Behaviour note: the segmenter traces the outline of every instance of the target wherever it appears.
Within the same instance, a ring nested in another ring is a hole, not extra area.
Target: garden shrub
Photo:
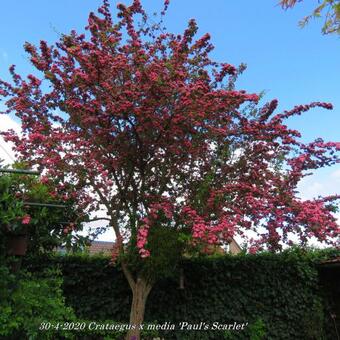
[[[55,322],[53,323],[75,320],[75,315],[71,307],[65,306],[63,292],[61,289],[62,279],[56,270],[46,270],[34,275],[25,271],[21,271],[15,274],[10,273],[9,269],[5,266],[0,266],[0,337],[8,339],[54,339],[56,338],[53,330],[41,332],[39,329],[44,321]],[[73,334],[60,331],[58,334],[64,338],[72,338]]]

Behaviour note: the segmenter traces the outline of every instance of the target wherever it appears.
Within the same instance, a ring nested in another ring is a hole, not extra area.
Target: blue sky
[[[304,142],[319,137],[334,141],[340,141],[340,60],[339,56],[340,46],[340,36],[322,36],[321,32],[322,20],[314,21],[304,29],[299,28],[297,22],[312,10],[315,1],[305,1],[292,10],[285,12],[277,4],[277,0],[216,0],[212,1],[200,0],[172,0],[165,21],[168,30],[177,33],[182,32],[190,18],[195,18],[200,28],[199,35],[210,32],[215,49],[211,54],[215,60],[237,65],[243,62],[249,66],[239,80],[238,87],[252,92],[266,91],[265,100],[278,98],[280,110],[288,109],[297,104],[304,104],[313,101],[325,101],[333,103],[335,110],[329,111],[317,109],[288,121],[288,125],[302,132]],[[25,41],[37,43],[42,39],[52,43],[56,41],[60,33],[66,33],[73,29],[82,32],[87,23],[88,12],[97,10],[100,0],[32,0],[28,1],[18,0],[2,0],[1,4],[0,27],[0,78],[8,79],[8,66],[15,63],[20,73],[31,73],[32,69],[22,47]],[[327,194],[340,192],[340,165],[329,169],[320,171],[314,176],[303,181],[300,187],[304,197],[310,197],[317,194]],[[162,0],[146,0],[142,2],[150,13],[161,8]],[[118,2],[129,3],[129,1],[120,1],[112,0],[113,8]]]

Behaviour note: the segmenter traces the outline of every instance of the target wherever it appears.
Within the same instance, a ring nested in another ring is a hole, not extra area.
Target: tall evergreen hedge
[[[189,331],[179,330],[163,332],[165,339],[257,339],[256,334],[265,333],[264,339],[336,339],[334,326],[329,317],[327,295],[320,284],[317,267],[321,259],[340,254],[340,251],[308,252],[294,250],[276,254],[268,254],[228,256],[216,258],[202,258],[186,260],[183,264],[184,278],[184,289],[179,289],[178,276],[158,282],[154,287],[147,303],[145,321],[178,325],[182,320],[192,324],[220,322],[220,324],[241,323],[248,323],[243,331],[218,332],[214,331]],[[24,265],[34,272],[46,267],[60,266],[64,277],[63,289],[67,304],[73,307],[79,318],[90,320],[111,320],[127,323],[131,300],[131,292],[120,268],[111,266],[108,258],[79,255],[58,256],[27,258]]]

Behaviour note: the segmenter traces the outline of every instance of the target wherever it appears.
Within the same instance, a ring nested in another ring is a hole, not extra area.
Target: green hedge
[[[185,279],[185,290],[178,289],[178,278],[170,279],[158,282],[151,292],[146,309],[146,322],[169,323],[178,325],[182,320],[192,324],[219,322],[221,324],[240,323],[248,323],[243,331],[218,332],[214,331],[183,331],[179,330],[162,332],[166,339],[283,339],[336,339],[333,325],[326,312],[327,306],[326,296],[320,286],[316,265],[321,259],[340,254],[339,251],[307,252],[299,250],[291,250],[276,255],[267,253],[252,255],[226,256],[218,258],[204,258],[187,260],[183,264]],[[131,298],[130,289],[120,269],[110,266],[108,257],[71,256],[55,256],[26,259],[26,267],[33,271],[39,271],[44,268],[58,266],[62,270],[64,278],[63,289],[67,304],[73,308],[79,318],[89,320],[111,320],[124,323],[128,321]]]

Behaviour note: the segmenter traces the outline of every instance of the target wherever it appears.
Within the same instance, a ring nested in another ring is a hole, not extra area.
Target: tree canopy
[[[160,221],[174,230],[183,230],[195,239],[214,243],[250,229],[256,231],[263,227],[258,244],[267,244],[274,249],[280,248],[280,241],[288,241],[288,232],[297,234],[302,242],[312,235],[325,241],[337,235],[338,228],[326,202],[333,199],[329,197],[308,201],[298,199],[295,186],[307,171],[336,163],[339,143],[326,143],[320,139],[308,144],[301,143],[299,132],[289,129],[284,123],[286,119],[315,107],[332,108],[329,103],[315,103],[297,106],[290,111],[274,114],[277,100],[257,108],[258,95],[235,89],[235,80],[241,70],[227,63],[219,64],[210,60],[209,53],[212,49],[209,33],[194,41],[198,27],[192,19],[183,35],[159,32],[147,24],[146,14],[137,0],[129,8],[119,4],[119,21],[113,24],[108,2],[104,0],[104,4],[99,10],[100,16],[90,13],[87,34],[78,34],[74,31],[61,37],[54,47],[41,40],[39,49],[27,42],[24,49],[29,53],[33,65],[42,75],[41,79],[31,73],[25,80],[11,67],[13,84],[1,81],[1,95],[7,98],[7,113],[14,113],[22,120],[22,135],[17,135],[14,131],[4,132],[5,139],[14,142],[18,155],[59,180],[59,189],[64,188],[66,181],[79,203],[88,211],[93,211],[104,205],[118,238],[135,240],[142,256],[147,257],[147,234],[152,225]],[[142,14],[142,25],[136,29],[135,17]]]

